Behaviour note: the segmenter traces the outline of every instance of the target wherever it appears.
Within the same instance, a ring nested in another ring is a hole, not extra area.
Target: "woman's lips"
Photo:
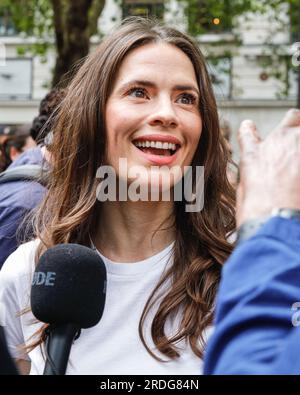
[[[174,151],[170,152],[172,151],[169,149],[160,149],[149,147],[137,147],[143,152],[149,154],[164,156],[170,156],[174,154],[176,152]]]

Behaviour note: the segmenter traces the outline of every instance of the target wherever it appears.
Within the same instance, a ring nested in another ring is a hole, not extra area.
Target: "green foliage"
[[[288,85],[286,70],[291,69],[291,63],[279,47],[273,46],[273,37],[281,28],[285,30],[287,21],[283,16],[281,9],[284,4],[288,4],[288,13],[290,20],[291,41],[300,41],[300,0],[176,0],[183,3],[186,17],[188,22],[188,32],[195,37],[207,33],[217,33],[232,32],[234,39],[230,42],[219,40],[214,43],[210,43],[207,49],[207,55],[217,66],[219,58],[232,57],[239,44],[238,30],[234,29],[237,25],[238,16],[245,15],[249,12],[261,14],[269,13],[270,9],[274,11],[270,18],[270,27],[274,21],[278,22],[276,31],[271,32],[265,43],[266,51],[257,62],[265,69],[269,76],[275,77]],[[39,56],[45,61],[45,56],[54,36],[54,29],[53,24],[54,16],[52,0],[0,0],[0,18],[9,16],[16,31],[25,36],[35,37],[36,42],[18,48],[19,55],[24,56],[28,52]],[[89,10],[90,28],[90,34],[97,34],[97,18],[104,4],[104,0],[97,0]],[[69,0],[61,0],[61,17],[66,14],[67,5]],[[122,0],[113,0],[121,6]]]
[[[97,26],[98,18],[104,8],[105,0],[87,0],[76,3],[75,0],[1,0],[0,7],[0,25],[4,26],[4,34],[8,34],[12,35],[18,33],[23,37],[28,38],[23,45],[17,49],[19,56],[24,56],[28,54],[35,56],[39,56],[41,62],[45,62],[48,49],[54,45],[56,49],[57,58],[55,72],[53,79],[53,83],[57,83],[65,72],[70,69],[75,62],[85,56],[88,52],[90,36],[98,33]],[[89,27],[84,31],[79,31],[76,27],[78,23]],[[78,35],[74,41],[74,31]],[[73,23],[69,19],[73,18]]]
[[[188,23],[188,30],[190,34],[196,37],[209,33],[220,33],[231,32],[233,38],[231,42],[227,42],[221,39],[209,44],[206,49],[207,56],[212,64],[218,65],[223,57],[232,57],[238,45],[242,43],[238,35],[238,29],[233,29],[237,26],[239,16],[243,15],[247,19],[247,13],[263,14],[268,15],[268,19],[270,28],[269,36],[265,39],[262,55],[257,58],[256,62],[265,72],[267,76],[275,78],[279,83],[281,87],[278,93],[278,98],[283,98],[289,95],[290,82],[288,76],[292,67],[291,62],[291,57],[286,54],[283,45],[274,45],[274,36],[281,31],[286,31],[286,26],[288,22],[290,24],[291,42],[297,41],[300,42],[300,0],[177,0],[185,5],[185,13]],[[283,12],[283,6],[287,6],[287,10],[289,21],[286,20],[286,11]],[[219,24],[215,25],[213,22],[214,18],[219,18]]]
[[[44,57],[50,44],[49,40],[53,35],[53,11],[49,0],[2,0],[0,7],[0,15],[5,15],[11,18],[12,23],[15,30],[25,37],[35,37],[37,42],[36,43],[19,46],[17,50],[19,55],[22,56],[29,52],[32,54]]]
[[[184,5],[185,13],[188,23],[188,29],[190,34],[194,36],[207,33],[221,33],[229,31],[236,25],[236,17],[250,12],[263,14],[272,9],[279,15],[283,4],[287,4],[288,6],[292,32],[298,32],[300,20],[300,7],[299,0],[177,0]],[[215,25],[214,21],[215,17],[219,19],[219,23]]]
[[[249,11],[257,11],[257,0],[188,0],[190,1],[183,0],[179,0],[185,7],[185,12],[188,22],[188,27],[189,33],[195,36],[205,33],[218,33],[230,31],[234,25],[234,17]]]
[[[22,32],[26,35],[33,35],[39,37],[45,37],[53,32],[53,11],[49,0],[1,0],[0,13],[8,12],[17,31]]]

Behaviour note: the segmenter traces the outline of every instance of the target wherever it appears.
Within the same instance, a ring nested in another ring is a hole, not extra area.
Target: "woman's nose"
[[[155,106],[155,108],[153,108],[152,113],[150,116],[149,123],[152,126],[158,126],[176,128],[178,125],[178,118],[175,111],[173,107],[172,101],[170,99],[164,98],[165,99],[158,100]]]

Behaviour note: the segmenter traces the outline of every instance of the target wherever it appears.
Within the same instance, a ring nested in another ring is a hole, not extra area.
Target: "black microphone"
[[[3,328],[0,325],[0,375],[17,375],[19,374],[16,368],[10,355],[7,347]]]
[[[106,290],[106,268],[101,258],[93,249],[76,244],[59,244],[47,250],[41,257],[34,273],[31,291],[31,306],[34,316],[40,321],[50,324],[47,330],[47,337],[46,346],[47,358],[43,375],[65,375],[70,352],[73,341],[78,337],[82,328],[89,328],[95,326],[100,320],[104,310]]]

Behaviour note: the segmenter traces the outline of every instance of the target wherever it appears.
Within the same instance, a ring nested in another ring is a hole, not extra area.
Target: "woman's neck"
[[[104,202],[101,206],[98,225],[95,234],[92,238],[96,247],[103,255],[112,260],[118,262],[136,262],[147,258],[159,252],[169,245],[175,238],[175,232],[173,210],[173,202],[130,202]]]

